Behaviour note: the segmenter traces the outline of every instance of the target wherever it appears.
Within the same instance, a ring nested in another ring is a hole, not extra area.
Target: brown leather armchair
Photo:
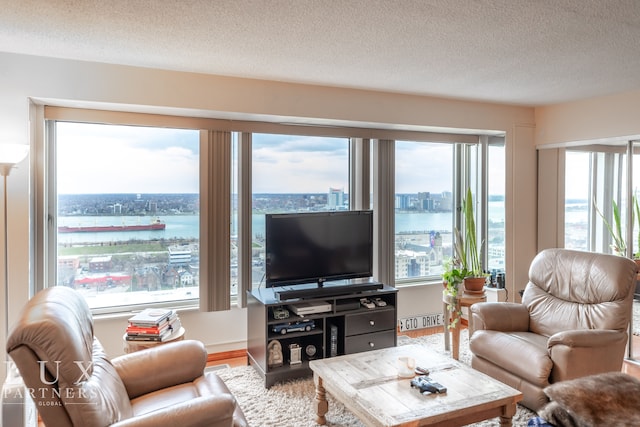
[[[246,420],[234,397],[220,378],[212,373],[204,373],[207,355],[203,344],[199,341],[189,340],[165,344],[109,360],[100,343],[93,333],[93,318],[84,298],[71,288],[53,287],[39,292],[25,306],[18,321],[13,327],[7,342],[7,353],[11,356],[32,394],[41,417],[47,427],[164,426],[247,426]]]
[[[521,303],[477,303],[470,308],[475,330],[470,340],[470,349],[472,353],[472,367],[521,391],[524,396],[521,404],[537,411],[548,401],[543,389],[553,383],[594,374],[621,370],[626,348],[637,269],[634,261],[623,257],[564,249],[547,249],[538,254],[530,265],[529,278]]]

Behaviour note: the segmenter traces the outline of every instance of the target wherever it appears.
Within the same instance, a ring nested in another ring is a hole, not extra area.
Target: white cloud
[[[199,172],[198,150],[199,146],[199,131],[192,131],[124,126],[101,126],[59,122],[57,140],[58,191],[62,194],[117,193],[191,193],[198,192]]]

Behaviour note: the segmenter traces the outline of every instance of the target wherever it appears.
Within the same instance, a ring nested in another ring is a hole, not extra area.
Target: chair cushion
[[[91,426],[102,426],[111,424],[120,420],[129,418],[132,414],[132,409],[124,386],[98,340],[95,338],[93,354],[93,368],[91,376],[86,378],[81,382],[66,384],[60,379],[61,390],[73,390],[73,394],[62,398],[68,413],[74,425]]]
[[[140,396],[131,401],[135,419],[146,419],[149,425],[154,425],[154,413],[160,413],[167,424],[171,421],[166,413],[166,408],[171,408],[172,412],[178,412],[193,417],[193,411],[188,410],[188,406],[193,406],[201,417],[206,426],[231,425],[235,427],[248,427],[244,414],[226,385],[219,376],[210,372],[190,382],[170,387]],[[197,407],[203,407],[201,399],[208,399],[204,417],[201,411],[197,411]],[[195,422],[192,418],[190,421]]]
[[[577,379],[559,382],[545,388],[544,392],[552,401],[539,412],[539,416],[557,427],[574,426],[640,426],[640,380],[626,374],[618,372],[613,372],[584,377]]]
[[[547,351],[547,341],[546,337],[528,332],[516,332],[506,333],[488,330],[475,331],[470,341],[470,349],[474,354],[535,385],[547,386],[553,363]]]
[[[531,263],[528,282],[523,295],[522,302],[530,312],[529,330],[548,337],[560,331],[578,329],[607,329],[623,331],[627,328],[633,297],[637,266],[631,259],[618,256],[563,249],[547,249],[538,254]]]
[[[63,404],[73,425],[89,427],[108,425],[131,416],[131,406],[123,383],[105,353],[100,343],[93,335],[92,315],[86,301],[74,290],[59,285],[37,293],[28,303],[7,339],[7,351],[10,356],[19,347],[27,347],[45,368],[38,378],[38,385],[34,388],[43,391],[34,395],[37,405],[42,400],[50,401],[50,404]],[[15,358],[16,365],[20,371],[37,370],[38,366],[29,365],[27,361]],[[46,407],[42,417],[47,424]],[[56,398],[51,402],[52,394]]]

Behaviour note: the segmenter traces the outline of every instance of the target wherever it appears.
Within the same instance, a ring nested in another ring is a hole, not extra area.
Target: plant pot
[[[466,293],[475,294],[484,294],[485,291],[484,288],[486,281],[486,277],[482,276],[478,277],[466,277],[463,282],[464,284],[464,288]]]

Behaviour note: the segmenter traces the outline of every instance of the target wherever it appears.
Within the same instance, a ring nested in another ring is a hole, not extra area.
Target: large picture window
[[[199,130],[193,130],[65,122],[55,122],[55,129],[57,214],[56,218],[57,266],[56,285],[71,287],[80,291],[93,309],[190,300],[197,300],[199,293],[199,142]]]
[[[478,218],[489,252],[484,264],[493,269],[504,263],[504,138],[492,146],[489,138],[466,135],[448,135],[436,142],[428,142],[430,135],[423,135],[424,141],[379,140],[345,136],[342,129],[308,129],[309,135],[288,134],[289,126],[281,125],[282,133],[260,133],[261,124],[244,124],[255,132],[243,132],[242,125],[230,131],[228,122],[204,119],[53,108],[45,108],[46,138],[41,150],[48,166],[38,196],[40,246],[45,255],[36,268],[41,283],[78,288],[96,313],[132,311],[149,305],[179,307],[199,305],[204,310],[226,310],[234,301],[241,305],[248,289],[264,286],[265,262],[265,214],[276,213],[338,211],[369,207],[374,210],[374,277],[392,286],[439,281],[443,260],[452,255],[452,232],[457,220],[460,188],[474,186],[480,198],[476,202],[480,213]],[[486,148],[493,173],[487,176],[487,163],[478,161]],[[487,182],[501,194],[492,194],[478,183]]]
[[[431,277],[441,275],[443,260],[452,256],[452,241],[455,207],[453,196],[454,164],[454,144],[396,141],[395,240],[395,279],[411,279]]]

